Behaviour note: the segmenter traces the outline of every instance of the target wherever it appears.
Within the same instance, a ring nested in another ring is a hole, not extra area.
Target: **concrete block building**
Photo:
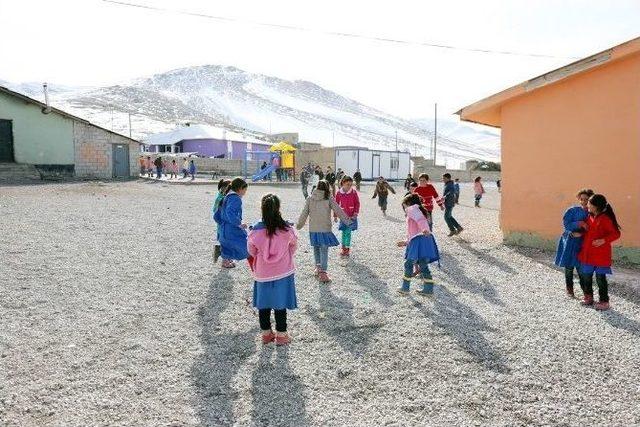
[[[49,106],[27,96],[0,86],[0,162],[6,167],[16,164],[15,170],[20,170],[19,165],[33,165],[41,174],[60,173],[83,178],[100,178],[104,179],[137,176],[138,172],[137,159],[140,153],[140,146],[138,141],[108,130],[58,109]]]

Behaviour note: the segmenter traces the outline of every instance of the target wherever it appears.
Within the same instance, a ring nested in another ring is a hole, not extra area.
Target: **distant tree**
[[[491,171],[501,171],[501,165],[499,162],[479,161],[478,160],[477,164],[473,165],[471,169],[469,170]]]

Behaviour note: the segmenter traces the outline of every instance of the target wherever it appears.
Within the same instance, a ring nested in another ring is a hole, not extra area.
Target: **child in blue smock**
[[[215,222],[215,214],[218,210],[227,192],[230,182],[229,180],[221,179],[218,184],[218,190],[214,202],[212,206],[212,218]],[[221,254],[221,248],[219,242],[219,227],[217,227],[216,234],[216,242],[214,248],[214,263],[216,263]]]
[[[559,239],[556,253],[555,264],[560,267],[564,267],[565,273],[566,292],[568,296],[572,298],[575,296],[573,287],[574,275],[574,269],[579,270],[578,254],[581,248],[585,226],[588,215],[587,206],[589,198],[595,193],[590,189],[581,189],[576,196],[580,205],[570,207],[565,213],[563,217],[563,223],[564,231]]]
[[[229,185],[229,189],[214,217],[215,220],[218,225],[219,241],[221,248],[221,254],[223,259],[222,268],[233,268],[236,266],[233,260],[240,260],[248,258],[247,245],[247,225],[242,222],[242,198],[247,192],[248,185],[244,179],[240,178],[234,178]]]

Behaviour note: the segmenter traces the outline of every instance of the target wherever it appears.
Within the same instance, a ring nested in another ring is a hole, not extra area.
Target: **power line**
[[[359,34],[313,29],[304,27],[238,19],[228,17],[212,15],[182,10],[163,8],[159,7],[114,0],[102,0],[103,2],[123,6],[177,14],[227,22],[241,23],[283,30],[317,33],[331,36],[374,41],[386,43],[408,45],[413,45],[451,50],[455,50],[480,53],[520,56],[568,60],[581,59],[577,57],[565,57],[552,55],[533,53],[529,53],[505,50],[497,50],[477,48],[472,48],[450,45],[398,39],[375,36],[370,36]]]

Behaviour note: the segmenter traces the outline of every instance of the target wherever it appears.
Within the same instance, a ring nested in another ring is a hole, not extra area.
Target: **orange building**
[[[506,242],[516,245],[553,248],[562,230],[561,220],[564,210],[575,201],[574,195],[579,188],[588,187],[605,195],[615,210],[622,229],[622,237],[616,244],[614,257],[640,265],[640,37],[527,81],[463,108],[458,113],[463,120],[501,128],[502,164],[502,197],[501,226]]]

